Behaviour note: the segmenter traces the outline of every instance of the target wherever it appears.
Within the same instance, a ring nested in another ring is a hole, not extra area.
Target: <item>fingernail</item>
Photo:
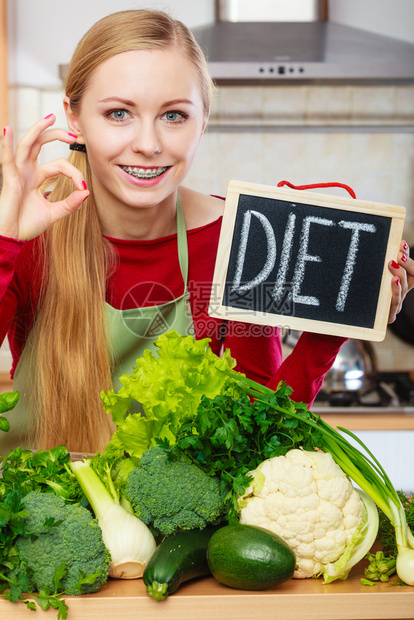
[[[4,127],[3,132],[4,135],[6,135],[6,131],[7,129],[8,128]]]
[[[85,181],[83,179],[82,184],[82,186],[84,190],[87,190],[88,189]]]
[[[397,286],[400,286],[400,279],[401,278],[397,277],[395,283],[396,281]]]
[[[407,256],[404,254],[402,254],[401,259],[404,263],[405,262],[407,261]]]
[[[53,116],[54,116],[53,112],[52,114],[50,114],[44,117],[44,120],[51,118]]]
[[[404,245],[404,250],[406,250],[406,252],[409,248],[408,244],[405,242]]]
[[[391,266],[395,269],[399,268],[399,266],[393,259],[391,262]]]
[[[78,138],[78,136],[74,134],[68,132],[68,135],[73,138],[76,139]]]

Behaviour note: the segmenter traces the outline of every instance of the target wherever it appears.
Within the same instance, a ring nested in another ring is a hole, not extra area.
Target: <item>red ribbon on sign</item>
[[[285,180],[278,182],[277,187],[287,186],[293,189],[300,190],[305,190],[309,189],[322,188],[339,187],[345,189],[350,195],[354,199],[356,199],[356,195],[354,191],[348,185],[336,182],[320,183],[311,184],[303,185],[295,185]]]

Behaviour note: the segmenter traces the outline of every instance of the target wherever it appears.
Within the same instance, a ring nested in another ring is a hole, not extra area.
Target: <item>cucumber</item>
[[[147,593],[153,598],[158,601],[162,600],[177,590],[183,582],[199,577],[211,574],[207,561],[207,551],[208,543],[212,535],[218,530],[218,526],[209,526],[202,530],[193,530],[183,531],[164,539],[158,546],[151,557],[143,573],[143,580],[147,588]]]
[[[262,590],[279,584],[291,578],[294,572],[296,563],[294,552],[281,538],[274,533],[261,527],[241,524],[236,524],[225,526],[213,534],[208,545],[207,558],[211,572],[218,582],[233,588],[247,590]]]

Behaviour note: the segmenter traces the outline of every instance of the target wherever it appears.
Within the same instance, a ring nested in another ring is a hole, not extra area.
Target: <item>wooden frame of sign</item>
[[[388,268],[389,261],[397,258],[404,225],[405,207],[307,191],[284,189],[263,185],[232,181],[228,187],[215,267],[209,310],[210,316],[227,320],[377,341],[385,337],[391,297],[391,274]]]

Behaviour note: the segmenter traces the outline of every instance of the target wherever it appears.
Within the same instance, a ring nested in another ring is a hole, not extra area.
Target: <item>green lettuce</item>
[[[146,450],[155,444],[157,438],[174,443],[177,431],[183,418],[196,412],[202,395],[213,398],[225,391],[231,379],[226,373],[237,374],[233,369],[236,363],[227,349],[220,358],[211,351],[209,338],[196,340],[191,336],[182,336],[173,329],[159,337],[155,342],[158,351],[154,354],[149,350],[145,350],[143,356],[136,360],[136,365],[130,374],[125,374],[120,377],[121,387],[117,393],[114,389],[100,393],[105,411],[112,416],[116,429],[108,448],[126,452],[131,458],[139,459]],[[141,406],[143,411],[137,411]]]

